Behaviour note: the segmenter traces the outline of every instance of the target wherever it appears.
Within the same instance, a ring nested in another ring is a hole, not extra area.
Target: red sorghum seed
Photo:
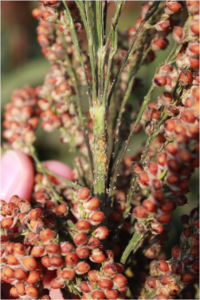
[[[18,298],[19,295],[17,291],[16,287],[13,286],[10,290],[10,295],[15,298]]]
[[[184,269],[184,264],[180,261],[177,261],[173,262],[173,263],[171,267],[173,273],[179,275],[183,273]]]
[[[105,295],[103,291],[99,290],[97,290],[97,289],[93,291],[92,294],[92,299],[105,299]]]
[[[193,274],[189,272],[186,272],[182,274],[181,277],[181,282],[187,284],[191,283],[194,279],[194,275]]]
[[[21,281],[25,281],[26,280],[28,275],[27,274],[22,268],[16,268],[14,272],[14,275],[17,280]]]
[[[38,296],[38,291],[35,287],[31,286],[28,286],[26,289],[26,295],[32,298],[37,298]]]
[[[84,262],[79,262],[75,268],[76,273],[82,275],[80,274],[84,274],[87,273],[90,269],[90,265],[88,263]]]
[[[75,273],[74,269],[70,269],[67,268],[63,269],[62,276],[63,279],[67,280],[71,280],[75,277]]]
[[[89,189],[86,187],[82,187],[78,192],[78,196],[80,200],[81,201],[86,202],[89,198],[91,194]]]
[[[161,272],[165,273],[169,271],[169,266],[167,262],[163,260],[160,260],[158,263],[158,267]]]
[[[24,258],[23,261],[23,265],[26,270],[31,271],[35,269],[36,269],[37,264],[36,260],[32,257],[30,256],[28,256]]]
[[[133,213],[136,218],[140,218],[143,219],[147,217],[147,214],[145,210],[142,206],[138,206],[133,209]]]
[[[70,253],[66,255],[65,260],[66,265],[70,266],[74,266],[76,265],[78,261],[78,257],[77,254],[73,253]]]
[[[40,272],[39,272],[35,270],[34,270],[30,272],[28,278],[26,280],[27,283],[31,285],[32,285],[36,283],[40,280]]]

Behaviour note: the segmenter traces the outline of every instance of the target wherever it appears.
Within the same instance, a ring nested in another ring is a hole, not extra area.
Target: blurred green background
[[[38,85],[42,85],[45,75],[50,70],[50,66],[48,62],[41,53],[40,47],[37,41],[36,29],[38,21],[31,16],[31,10],[39,5],[37,1],[1,1],[1,87],[1,112],[3,121],[3,107],[10,99],[13,90],[20,88],[27,83],[33,87]],[[38,128],[37,133],[38,138],[36,144],[38,153],[41,160],[54,159],[62,161],[72,166],[72,158],[67,145],[59,143],[59,133],[55,132],[50,134],[39,129]],[[173,214],[173,219],[171,223],[171,228],[167,249],[168,256],[170,256],[170,250],[172,246],[178,242],[179,236],[181,231],[180,216],[183,214],[188,214],[190,210],[198,204],[198,196],[199,190],[198,173],[197,171],[192,176],[190,183],[190,191],[188,194],[188,204],[182,207],[178,207]],[[158,65],[165,59],[173,45],[173,40],[169,34],[169,47],[164,51],[160,51],[156,53],[156,59],[148,66],[143,66],[136,76],[142,78],[145,87],[136,91],[129,101],[134,105],[138,100],[142,100],[149,88],[155,71]],[[139,17],[141,4],[145,1],[128,1],[125,7],[119,23],[119,30],[125,30],[130,26],[134,26],[136,19]],[[128,154],[134,155],[140,149],[142,144],[146,139],[146,134],[143,132],[133,138],[130,147],[131,151]],[[108,11],[108,28],[114,12],[114,2],[110,3]],[[163,91],[158,88],[153,94],[152,101],[156,101],[157,95]],[[183,11],[182,23],[185,17]]]

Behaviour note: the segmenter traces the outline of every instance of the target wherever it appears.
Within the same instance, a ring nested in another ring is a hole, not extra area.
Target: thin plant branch
[[[85,75],[85,77],[87,84],[88,95],[90,100],[90,103],[92,103],[92,97],[89,80],[88,79],[86,71],[85,66],[79,45],[79,43],[75,29],[75,27],[74,22],[69,9],[65,1],[62,1],[63,4],[65,8],[65,10],[63,11],[67,18],[69,23],[70,24],[68,28],[69,28],[72,38],[74,44],[76,49],[77,53],[79,59]]]
[[[110,92],[108,96],[107,105],[107,107],[109,107],[112,95],[116,85],[119,79],[120,75],[122,71],[126,65],[130,57],[134,51],[135,49],[134,45],[135,47],[137,44],[137,40],[138,36],[140,33],[141,29],[149,18],[156,12],[157,8],[160,3],[160,1],[156,1],[155,3],[154,1],[150,8],[145,17],[140,24],[134,36],[130,46],[124,59],[113,82]]]
[[[32,145],[30,148],[31,152],[31,156],[32,156],[36,164],[38,171],[42,172],[42,173],[44,176],[57,202],[64,203],[66,202],[62,200],[57,192],[51,183],[47,175],[47,173],[45,169],[43,168],[42,164],[38,158],[36,152],[35,153],[35,149]]]

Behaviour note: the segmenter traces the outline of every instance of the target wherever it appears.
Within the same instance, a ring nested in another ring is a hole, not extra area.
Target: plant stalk
[[[122,255],[120,262],[124,265],[126,262],[131,252],[132,251],[133,251],[138,248],[137,247],[139,243],[139,242],[143,240],[145,236],[145,233],[141,234],[139,234],[136,230],[130,241],[129,242],[129,243]]]
[[[35,149],[32,145],[31,147],[31,154],[35,162],[36,162],[36,167],[37,165],[38,170],[42,172],[45,178],[46,179],[50,189],[51,189],[52,192],[56,200],[57,201],[61,203],[65,203],[66,202],[62,200],[59,195],[56,191],[53,186],[49,180],[49,179],[47,175],[47,173],[43,167],[42,164],[38,158],[36,154]]]
[[[90,62],[92,74],[92,91],[93,101],[97,102],[97,86],[96,69],[97,65],[95,60],[94,47],[94,41],[92,29],[92,25],[91,6],[91,1],[86,1],[85,4],[87,20],[88,30],[87,29],[88,47],[90,59]]]
[[[108,65],[106,75],[105,88],[104,86],[103,97],[102,101],[105,106],[107,94],[110,80],[111,69],[113,57],[117,50],[117,26],[119,18],[121,14],[123,8],[126,2],[127,1],[123,0],[118,3],[117,2],[117,7],[113,22],[112,22],[111,26],[111,30],[107,39],[106,44],[104,47],[104,52],[106,55],[106,52],[109,46],[110,38],[112,37],[110,53],[109,52]]]
[[[145,17],[140,24],[134,36],[128,51],[127,52],[126,56],[123,61],[119,69],[115,79],[114,79],[112,87],[108,96],[107,105],[109,107],[112,95],[116,85],[119,79],[119,77],[122,71],[126,65],[130,57],[134,51],[137,44],[137,40],[138,36],[140,33],[141,29],[145,23],[153,14],[157,9],[157,8],[160,3],[160,1],[154,1]]]
[[[67,184],[67,186],[74,188],[80,189],[82,186],[63,177],[45,168],[44,167],[44,171],[48,174],[53,176],[54,177],[59,179],[63,181]],[[65,187],[65,185],[62,186]]]
[[[63,4],[65,8],[64,13],[66,16],[70,25],[68,28],[69,28],[74,45],[76,49],[77,53],[79,59],[84,72],[87,83],[87,85],[88,95],[90,99],[90,103],[92,103],[92,97],[89,80],[88,79],[86,71],[85,66],[79,45],[79,43],[75,29],[75,27],[74,22],[69,9],[65,1],[62,1]]]
[[[138,124],[140,121],[146,106],[149,100],[154,89],[154,85],[152,84],[151,88],[150,88],[148,93],[144,99],[141,109],[139,113],[132,129],[127,140],[126,141],[122,151],[122,153],[119,159],[115,168],[115,173],[114,171],[113,179],[112,181],[110,190],[109,195],[112,196],[112,192],[117,178],[117,174],[118,174],[120,169],[121,163],[125,155],[132,137]]]
[[[94,162],[95,170],[94,191],[95,195],[99,197],[102,203],[104,201],[105,195],[105,184],[107,173],[108,166],[107,147],[107,135],[105,127],[105,108],[104,106],[97,103],[97,105],[93,106],[90,110],[90,114],[93,121],[94,146]]]

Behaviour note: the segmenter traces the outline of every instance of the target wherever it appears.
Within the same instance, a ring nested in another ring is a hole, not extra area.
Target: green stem
[[[75,152],[76,148],[75,145],[75,141],[74,141],[72,136],[69,135],[67,131],[64,127],[60,127],[59,129],[61,133],[62,134],[67,138],[69,142],[69,146],[72,152]]]
[[[104,2],[103,11],[103,25],[104,23],[103,32],[103,45],[105,45],[106,39],[106,29],[107,15],[108,1],[106,1]]]
[[[98,1],[94,1],[93,5],[94,11],[94,16],[95,40],[95,45],[96,57],[97,55],[99,50],[102,46],[103,42],[103,36],[102,19],[102,1],[96,0]]]
[[[139,58],[136,62],[134,61],[132,65],[130,67],[128,71],[128,74],[129,78],[126,91],[123,98],[121,106],[119,112],[116,124],[116,127],[114,141],[114,149],[118,139],[119,129],[121,122],[123,111],[127,101],[131,93],[135,77],[145,58],[146,58],[146,53],[147,55],[148,51],[145,51],[144,55],[139,54]],[[141,48],[140,54],[141,53],[143,52]],[[113,156],[115,153],[115,148],[114,151]],[[149,50],[149,49],[150,48],[146,49]]]
[[[138,28],[135,35],[134,36],[128,51],[127,52],[126,56],[121,64],[115,79],[114,79],[112,87],[108,96],[107,105],[107,107],[109,107],[112,95],[116,85],[119,79],[119,77],[122,71],[126,65],[130,57],[134,51],[136,46],[137,46],[137,40],[138,36],[140,33],[141,29],[145,23],[154,13],[157,9],[157,8],[160,3],[160,1],[154,1],[145,17]]]
[[[84,121],[83,120],[83,115],[81,103],[81,96],[77,78],[75,73],[72,67],[71,62],[67,53],[67,50],[66,52],[65,57],[68,66],[67,71],[68,72],[71,79],[74,84],[74,86],[76,93],[76,100],[77,108],[75,104],[75,106],[76,110],[75,110],[84,135],[85,142],[88,152],[89,158],[89,162],[91,167],[92,173],[94,169],[93,162],[92,152],[91,150],[87,133]],[[64,134],[67,134],[66,129],[65,131],[63,127]],[[66,44],[64,40],[63,39],[63,43]],[[67,48],[67,45],[66,46]]]
[[[94,191],[95,195],[99,197],[102,203],[104,201],[105,195],[105,181],[107,174],[108,165],[107,150],[107,137],[105,127],[105,119],[104,121],[105,113],[105,107],[102,105],[97,104],[91,108],[90,109],[90,114],[93,121],[94,146],[94,162],[95,170]]]
[[[118,3],[117,1],[117,7],[113,22],[112,21],[111,28],[109,35],[107,39],[106,45],[104,47],[104,52],[105,54],[109,46],[110,38],[112,37],[111,49],[110,50],[107,69],[106,76],[105,86],[103,94],[103,102],[104,106],[106,102],[107,93],[109,85],[110,80],[111,68],[112,64],[112,60],[117,49],[117,26],[119,18],[119,17],[126,2],[126,1],[123,0]]]
[[[114,18],[112,22],[110,32],[109,32],[105,47],[105,51],[107,51],[109,46],[110,41],[113,33],[113,29],[115,29],[118,23],[118,20],[121,13],[127,1],[128,0],[121,0],[117,2],[116,3],[117,7]]]
[[[110,195],[111,197],[112,193],[117,177],[117,173],[118,174],[120,169],[121,163],[125,155],[132,137],[138,124],[140,121],[146,106],[149,100],[154,89],[154,85],[152,84],[151,88],[150,88],[148,93],[144,99],[142,106],[137,118],[131,131],[128,138],[125,143],[123,148],[122,153],[117,163],[113,177],[113,179],[111,185],[110,191]]]
[[[136,231],[133,236],[129,242],[129,243],[122,255],[120,262],[123,264],[125,264],[128,258],[131,251],[134,251],[134,249],[137,249],[138,244],[145,236],[145,232],[144,234],[140,234]]]
[[[69,292],[69,291],[68,287],[64,286],[66,287],[60,289],[62,296],[63,299],[68,299],[70,297]]]
[[[91,69],[92,73],[92,85],[93,97],[93,101],[97,102],[97,87],[96,68],[96,62],[94,58],[94,41],[92,29],[92,22],[91,9],[91,5],[92,5],[91,1],[86,1],[85,4],[87,20],[88,28],[87,32],[88,44],[88,48],[89,52]]]
[[[128,197],[127,206],[125,211],[123,215],[124,219],[126,218],[130,210],[131,205],[132,197],[134,193],[135,188],[137,181],[137,179],[135,178],[131,186],[130,191]]]
[[[81,175],[84,174],[84,169],[83,171],[81,160],[79,156],[79,167],[75,161],[74,160],[73,166],[74,164],[74,169],[75,167],[78,173],[78,174],[79,182],[80,180],[82,186],[90,187],[89,186],[89,184],[87,184],[86,177],[87,176]],[[82,170],[82,174],[81,174],[80,170],[81,172]],[[81,170],[80,169],[81,167]]]
[[[159,133],[160,132],[160,128],[161,126],[168,117],[168,115],[164,114],[158,124],[156,128],[156,129],[153,134],[149,136],[146,142],[146,146],[141,156],[140,162],[143,164],[144,164],[149,151],[151,145],[154,140]],[[131,203],[132,198],[137,181],[136,178],[131,186],[128,198],[128,203]],[[173,103],[176,104],[176,101]]]
[[[102,1],[97,0],[97,1],[94,2],[94,13],[95,21],[94,19],[95,24],[96,38],[96,51],[98,67],[98,98],[99,100],[102,99],[104,82],[104,66],[103,61],[104,63],[104,58],[105,54],[103,50],[103,27],[104,29],[103,22],[103,6]]]
[[[156,291],[152,291],[148,292],[145,296],[145,299],[152,299],[156,296],[157,292],[157,289]]]
[[[128,138],[125,145],[121,156],[119,160],[118,161],[111,186],[110,193],[110,195],[112,195],[112,191],[116,180],[117,179],[117,175],[119,171],[120,165],[128,147],[128,145],[136,127],[139,122],[138,120],[140,120],[142,116],[147,103],[154,89],[154,85],[152,84],[148,93],[144,100],[142,107],[134,125]],[[165,114],[164,115],[159,122],[154,133],[147,139],[146,146],[142,154],[141,158],[141,162],[144,163],[145,160],[152,142],[158,134],[160,130],[160,127],[165,120],[169,117]],[[169,63],[172,58],[173,60],[174,55],[176,55],[177,49],[178,48],[179,48],[176,43],[170,53],[170,54],[163,64],[163,65]],[[137,182],[135,179],[131,187],[128,198],[128,203],[130,203],[134,192],[135,186]],[[176,87],[175,90],[176,92]]]
[[[93,97],[92,101],[97,101],[97,88],[96,81],[97,83],[96,72],[96,63],[94,57],[94,41],[92,29],[92,24],[91,7],[91,3],[90,1],[86,1],[85,4],[86,12],[85,14],[84,5],[82,1],[78,1],[76,2],[80,12],[84,25],[84,27],[86,31],[88,42],[88,47],[90,59],[90,63],[92,74],[92,97]],[[87,18],[86,20],[86,16],[87,14]]]
[[[124,221],[128,215],[130,210],[132,198],[137,184],[137,179],[135,178],[130,188],[129,195],[128,195],[126,208],[124,212],[123,216],[118,226],[116,234],[113,241],[113,250],[117,239],[119,232],[124,222]],[[158,124],[157,129],[153,135],[153,137],[151,136],[147,139],[146,146],[141,158],[141,162],[144,163],[145,160],[149,150],[151,144],[155,138],[158,134],[159,133],[160,127],[167,117],[167,115],[164,115],[160,122]],[[174,55],[176,55],[177,49],[177,45],[175,44],[167,59],[165,60],[164,64],[166,64],[171,60]],[[174,90],[175,92],[177,88],[177,85]],[[146,57],[146,53],[144,57],[143,55],[143,58]],[[149,94],[150,90],[148,93]]]
[[[101,102],[102,102],[103,96],[104,87],[105,79],[105,57],[106,53],[104,50],[103,42],[104,28],[103,8],[103,1],[101,0],[96,0],[96,8],[98,13],[96,14],[97,18],[97,22],[98,40],[99,40],[98,45],[98,79],[99,77],[98,82],[99,82],[98,87],[98,97],[100,101]]]
[[[143,164],[145,161],[147,155],[149,151],[151,145],[153,141],[159,133],[160,131],[160,127],[165,120],[166,120],[168,116],[165,114],[161,119],[156,128],[155,132],[151,135],[148,138],[146,142],[146,146],[141,156],[141,158],[140,162]],[[130,191],[128,197],[128,206],[130,210],[130,206],[129,204],[131,203],[132,197],[134,193],[135,187],[137,183],[137,180],[135,179],[131,186]]]
[[[117,228],[116,234],[115,235],[113,241],[112,249],[114,250],[115,245],[120,231],[124,223],[124,221],[127,217],[129,213],[131,205],[132,197],[131,198],[129,193],[129,196],[127,200],[126,208],[121,219]],[[133,191],[135,188],[136,179],[135,179],[133,185],[132,185],[133,187]]]
[[[51,189],[52,192],[56,200],[61,203],[65,203],[66,202],[62,200],[59,195],[56,191],[53,186],[49,180],[48,175],[47,177],[47,173],[43,167],[42,164],[38,158],[36,154],[35,149],[32,145],[31,147],[31,154],[36,163],[36,165],[38,169],[38,170],[42,172],[45,178],[46,179],[50,189]]]
[[[73,287],[75,286],[71,285],[73,284],[69,285],[76,295],[77,293],[80,298],[81,296],[81,295],[77,289]]]
[[[69,9],[65,1],[62,1],[63,5],[64,5],[65,9],[63,12],[66,16],[68,20],[69,24],[69,27],[68,27],[70,31],[74,45],[76,49],[77,53],[79,59],[85,75],[85,77],[87,84],[88,95],[90,99],[90,103],[92,103],[92,96],[89,82],[86,71],[85,66],[79,45],[79,43],[76,32],[74,22]]]
[[[50,175],[52,175],[52,176],[61,180],[67,183],[67,186],[74,188],[80,189],[82,186],[78,184],[76,184],[76,183],[66,179],[66,178],[63,177],[53,172],[48,170],[49,169],[44,168],[45,172]],[[63,185],[64,188],[66,185]]]

